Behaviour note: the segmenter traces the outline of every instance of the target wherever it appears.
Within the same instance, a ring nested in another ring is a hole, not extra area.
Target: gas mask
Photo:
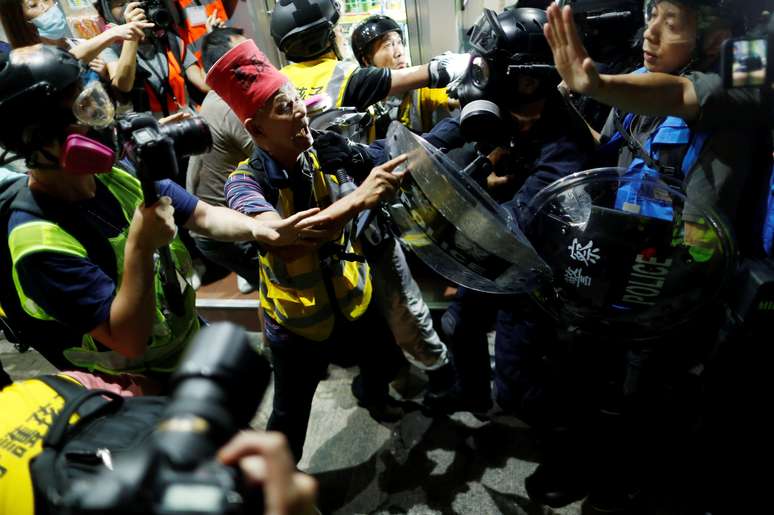
[[[65,140],[59,161],[60,165],[67,173],[75,175],[85,175],[99,173],[105,173],[111,171],[115,160],[115,152],[114,107],[110,98],[100,82],[92,82],[85,87],[78,96],[72,106],[72,111],[79,124],[89,128],[87,134],[74,133],[67,136]]]
[[[510,111],[514,111],[517,106],[543,98],[547,93],[550,81],[544,79],[556,73],[551,63],[550,51],[543,35],[541,22],[545,17],[545,11],[539,9],[524,8],[520,9],[508,9],[499,15],[486,8],[477,22],[469,31],[470,44],[473,48],[471,60],[466,73],[456,85],[451,87],[450,95],[459,99],[462,108],[460,122],[463,135],[469,141],[503,144],[510,133]],[[526,75],[540,79],[541,86],[535,92],[528,95],[517,93],[519,75]]]
[[[469,31],[470,43],[473,48],[470,64],[466,73],[450,93],[452,97],[459,99],[461,107],[460,123],[463,136],[470,141],[496,141],[501,139],[506,128],[505,115],[500,106],[504,105],[504,95],[501,86],[505,77],[501,77],[501,67],[497,61],[496,56],[499,40],[504,36],[496,15],[493,11],[485,8],[477,23]]]

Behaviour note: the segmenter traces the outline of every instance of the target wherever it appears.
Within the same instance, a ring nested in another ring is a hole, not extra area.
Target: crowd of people
[[[193,253],[239,275],[242,291],[259,290],[264,344],[271,351],[274,391],[267,433],[242,433],[219,451],[226,465],[257,454],[262,463],[241,462],[245,476],[266,488],[267,513],[314,513],[314,482],[294,468],[302,458],[314,393],[331,363],[360,367],[351,385],[353,395],[377,422],[393,423],[405,414],[388,387],[407,363],[427,373],[426,414],[435,418],[466,410],[482,417],[497,411],[515,415],[540,434],[544,458],[524,485],[532,501],[556,508],[584,498],[597,510],[627,513],[664,460],[688,441],[697,446],[721,436],[729,418],[753,425],[735,399],[761,387],[738,356],[752,342],[765,343],[766,325],[745,324],[724,288],[692,309],[674,305],[659,311],[663,318],[584,322],[570,304],[543,310],[555,287],[549,284],[521,294],[496,295],[460,286],[436,326],[383,206],[411,178],[410,155],[390,156],[384,139],[390,122],[399,122],[464,168],[485,161],[469,177],[500,205],[507,223],[528,234],[538,194],[579,171],[615,166],[622,182],[610,195],[610,210],[668,222],[680,216],[682,233],[669,234],[673,247],[685,247],[690,262],[709,262],[722,248],[707,232],[706,211],[733,237],[731,285],[749,272],[749,262],[770,263],[773,252],[772,113],[766,91],[724,88],[721,67],[724,43],[768,22],[762,4],[730,0],[656,0],[611,2],[606,14],[625,12],[627,32],[612,46],[601,29],[584,30],[583,3],[519,0],[499,13],[486,9],[470,32],[468,53],[446,53],[411,67],[401,25],[385,15],[368,16],[351,33],[356,63],[342,58],[337,27],[342,8],[336,0],[277,1],[271,17],[271,36],[289,64],[278,70],[243,30],[228,23],[237,2],[180,0],[148,10],[144,1],[99,0],[94,7],[106,23],[104,32],[87,40],[75,39],[56,0],[1,0],[0,17],[12,50],[0,60],[0,143],[3,165],[23,158],[24,173],[2,168],[0,178],[0,316],[8,336],[36,349],[72,383],[125,396],[168,395],[170,376],[193,337],[206,322],[196,314]],[[113,129],[130,112],[150,112],[158,128],[195,116],[207,123],[212,142],[206,154],[175,157],[181,177],[151,181],[136,174],[139,164]],[[1,437],[58,397],[55,388],[32,379],[13,384],[3,371],[0,403],[14,408],[0,425]],[[353,109],[371,115],[367,143],[350,141],[335,130],[312,130],[309,113],[323,109]],[[18,471],[31,457],[0,446],[0,506],[13,513],[31,513],[32,489],[14,498]],[[695,469],[707,486],[694,508],[722,512],[724,500],[710,496],[718,468],[700,462]],[[656,275],[658,248],[647,248],[637,257],[640,269]],[[671,187],[687,204],[679,216],[664,192]],[[739,463],[730,450],[719,453],[731,468]],[[145,205],[146,192],[155,191],[159,201]],[[168,251],[171,269],[159,264]],[[494,356],[487,340],[494,329]],[[602,297],[589,303],[607,309]]]

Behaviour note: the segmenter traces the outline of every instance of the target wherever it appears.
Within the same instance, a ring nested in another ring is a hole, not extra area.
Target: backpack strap
[[[44,376],[39,379],[62,395],[66,401],[62,411],[56,417],[49,429],[44,439],[43,444],[44,449],[48,447],[57,449],[61,447],[68,432],[71,428],[69,421],[74,414],[79,413],[80,419],[71,427],[76,427],[88,420],[104,415],[108,411],[117,410],[124,403],[124,398],[118,394],[105,390],[85,390],[63,378],[59,378],[52,376]],[[88,402],[96,398],[101,402]],[[108,396],[108,400],[101,398]]]
[[[57,375],[49,374],[47,375],[39,376],[36,379],[44,383],[51,388],[56,391],[59,395],[63,397],[66,403],[70,402],[75,399],[84,392],[84,388],[69,380]]]

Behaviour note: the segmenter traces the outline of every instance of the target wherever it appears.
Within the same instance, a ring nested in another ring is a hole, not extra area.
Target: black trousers
[[[374,309],[370,308],[363,316],[354,322],[340,319],[336,320],[334,331],[328,339],[321,342],[309,340],[293,333],[278,324],[268,316],[264,316],[265,338],[272,351],[274,370],[274,387],[273,410],[267,426],[268,430],[282,432],[287,438],[296,462],[301,460],[314,395],[319,382],[325,377],[328,365],[333,363],[359,364],[366,403],[378,403],[387,400],[389,385],[404,359],[387,325]]]

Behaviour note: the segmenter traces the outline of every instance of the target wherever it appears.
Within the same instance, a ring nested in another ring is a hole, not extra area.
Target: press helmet
[[[381,15],[373,15],[364,20],[353,30],[351,38],[351,45],[355,56],[361,66],[368,66],[367,57],[370,52],[373,43],[386,34],[393,32],[397,32],[403,41],[403,31],[399,24],[393,19],[387,16]]]
[[[81,66],[76,58],[61,48],[45,45],[36,45],[15,50],[8,55],[0,57],[0,119],[5,120],[0,126],[0,144],[6,149],[29,158],[32,153],[61,134],[63,129],[76,121],[75,117],[70,106],[66,106],[64,102],[69,96],[75,97],[74,86],[80,83]]]
[[[312,60],[335,48],[335,37],[334,28],[340,17],[340,9],[338,3],[334,0],[278,0],[271,16],[270,30],[274,42],[289,60],[297,62]]]

